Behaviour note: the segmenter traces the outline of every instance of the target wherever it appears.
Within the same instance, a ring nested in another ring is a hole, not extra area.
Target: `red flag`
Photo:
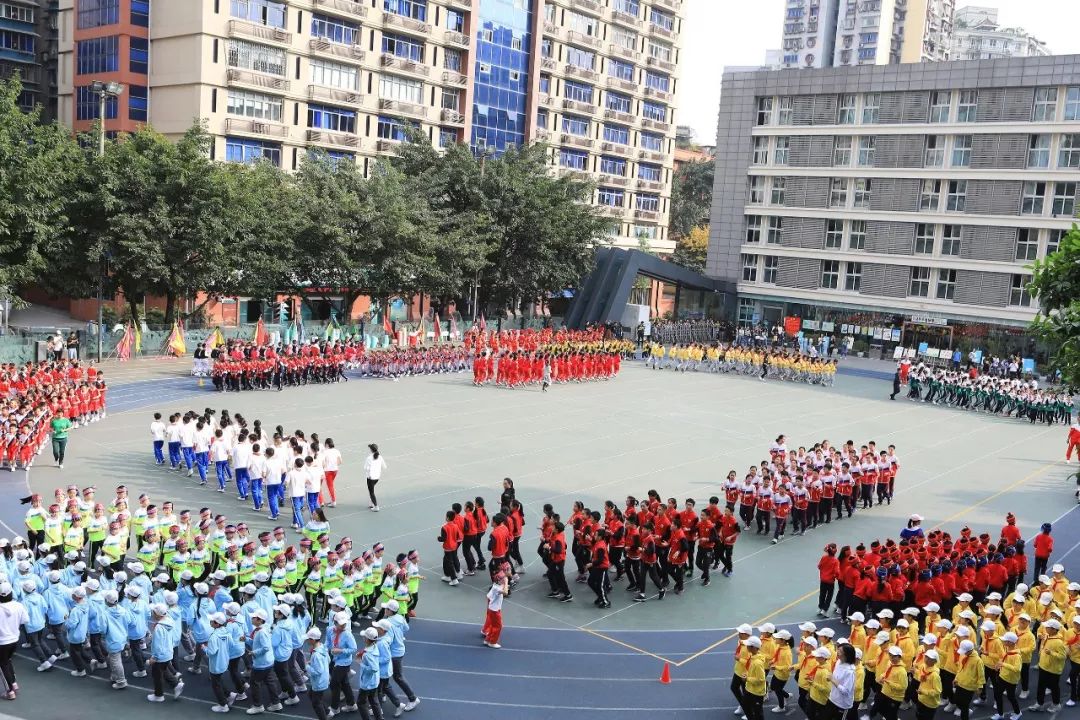
[[[262,318],[259,318],[257,323],[253,340],[256,345],[259,346],[267,345],[269,342],[269,334],[266,329],[265,324]]]
[[[481,332],[486,332],[486,322],[483,313],[481,313],[479,323],[479,328]]]
[[[392,336],[393,334],[393,327],[389,317],[389,307],[388,305],[383,313],[383,328],[387,335]]]
[[[441,324],[440,319],[438,313],[435,313],[434,318],[434,338],[436,342],[441,342],[442,335],[441,330]]]

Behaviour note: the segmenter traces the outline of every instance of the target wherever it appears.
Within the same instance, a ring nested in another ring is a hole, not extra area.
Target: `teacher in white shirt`
[[[375,493],[375,487],[387,465],[385,459],[380,453],[377,444],[373,443],[368,445],[370,452],[365,461],[364,465],[368,491],[370,500],[369,509],[375,512],[380,510]]]

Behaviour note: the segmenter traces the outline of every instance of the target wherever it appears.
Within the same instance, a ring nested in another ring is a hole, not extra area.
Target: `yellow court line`
[[[676,667],[681,664],[662,656],[643,649],[591,629],[584,627],[579,627],[578,629],[593,636],[607,640],[615,644],[649,657],[651,657]]]
[[[1051,462],[1033,471],[1024,477],[1003,489],[964,509],[935,525],[932,529],[936,529],[1005,494],[1028,482],[1058,464]],[[731,633],[700,651],[686,658],[679,662],[673,663],[675,667],[680,667],[706,654],[737,637],[738,633]],[[755,627],[775,617],[785,611],[813,597],[818,591],[809,592],[752,623]]]

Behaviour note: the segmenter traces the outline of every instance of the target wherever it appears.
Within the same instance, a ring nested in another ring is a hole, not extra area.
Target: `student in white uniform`
[[[161,421],[162,416],[161,413],[154,413],[154,418],[150,425],[150,433],[152,437],[154,457],[156,464],[160,466],[165,464],[164,453],[163,451],[166,437],[166,425]]]

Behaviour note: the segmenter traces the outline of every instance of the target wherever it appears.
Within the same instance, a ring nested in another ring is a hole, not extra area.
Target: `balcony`
[[[579,67],[569,63],[565,65],[564,70],[565,74],[569,76],[574,76],[593,81],[596,81],[599,77],[598,73],[589,69]]]
[[[593,146],[593,141],[588,137],[564,133],[560,134],[560,143],[564,145],[571,145],[579,147],[589,148]]]
[[[595,0],[570,0],[570,6],[581,9],[594,14],[599,15],[601,11],[601,4]]]
[[[452,70],[444,70],[442,74],[442,81],[447,84],[465,86],[467,83],[467,76]]]
[[[609,54],[618,55],[632,60],[637,58],[638,54],[632,49],[623,46],[612,43],[609,46]]]
[[[328,40],[319,38],[309,40],[309,48],[311,53],[332,56],[356,62],[362,62],[365,57],[365,52],[360,45],[348,45],[329,42]]]
[[[681,0],[652,0],[653,4],[661,7],[665,7],[673,11],[677,11],[681,6],[682,3]]]
[[[397,113],[423,118],[427,117],[427,108],[421,105],[401,101],[385,99],[381,99],[379,102],[380,109],[387,110]]]
[[[546,129],[541,128],[537,128],[535,132],[535,139],[541,142],[545,142],[545,143],[550,141],[551,133]]]
[[[548,21],[545,21],[543,27],[544,33],[552,36],[559,37],[561,32],[560,24]]]
[[[333,132],[315,129],[307,129],[307,139],[309,143],[327,146],[351,148],[359,148],[361,144],[361,139],[355,134],[351,133]]]
[[[379,152],[391,152],[395,151],[396,147],[400,145],[400,141],[384,139],[379,139],[376,144],[376,150]]]
[[[554,96],[541,94],[539,102],[543,105],[547,107],[555,107],[557,99]]]
[[[600,174],[600,182],[606,185],[619,186],[624,187],[628,185],[629,181],[625,176],[610,175],[602,172]]]
[[[639,159],[657,162],[661,162],[665,161],[667,156],[663,153],[649,150],[639,150]]]
[[[609,88],[614,88],[628,92],[637,92],[639,88],[638,83],[631,81],[623,80],[619,78],[609,76],[606,80],[606,83]]]
[[[629,146],[617,143],[609,142],[603,142],[601,145],[601,151],[611,153],[618,155],[628,157],[632,154],[632,150]]]
[[[643,22],[641,18],[619,10],[614,10],[612,17],[613,21],[620,24],[634,28],[640,28]]]
[[[542,68],[546,70],[554,70],[556,67],[556,62],[553,58],[543,57],[541,61]]]
[[[393,68],[399,71],[424,77],[428,77],[430,71],[430,67],[414,61],[388,54],[381,55],[381,66],[389,68]]]
[[[444,36],[446,43],[452,45],[460,47],[469,47],[470,43],[470,37],[464,34],[456,31],[447,31]]]
[[[645,96],[668,102],[670,102],[672,97],[671,93],[654,88],[646,87],[644,91]]]
[[[466,120],[464,115],[457,110],[449,109],[442,109],[441,114],[441,120],[442,122],[454,125],[464,125]]]
[[[242,85],[263,89],[269,89],[284,92],[289,90],[290,82],[282,77],[264,74],[242,69],[230,68],[227,72],[227,82],[231,84]]]
[[[308,95],[310,99],[327,100],[338,103],[343,103],[353,105],[361,104],[362,96],[360,92],[312,84],[308,86]]]
[[[636,187],[640,190],[655,191],[659,191],[663,189],[663,183],[639,179],[636,182]]]
[[[650,34],[670,39],[674,39],[674,33],[673,31],[658,25],[650,23],[648,29]]]
[[[458,7],[471,10],[473,5],[473,0],[447,0],[447,4],[452,7]]]
[[[604,112],[605,119],[611,119],[626,124],[632,124],[637,122],[637,117],[631,114],[611,109],[606,109]]]
[[[596,106],[591,104],[571,99],[564,99],[562,105],[564,109],[571,110],[576,112],[591,113],[595,112]]]
[[[241,20],[229,20],[228,33],[230,37],[253,38],[282,45],[290,45],[292,40],[292,34],[284,30]]]
[[[233,118],[226,118],[226,131],[231,134],[236,133],[269,137],[280,139],[288,137],[288,127],[282,124],[263,121]]]
[[[637,209],[633,212],[635,219],[656,221],[659,220],[659,212],[648,210]]]
[[[586,45],[595,48],[600,48],[602,42],[599,38],[581,33],[577,31],[569,31],[568,36],[569,42],[582,45]]]
[[[649,56],[646,60],[647,65],[659,68],[671,72],[675,71],[675,64],[655,57]]]
[[[648,128],[665,132],[669,130],[671,126],[669,123],[648,118],[642,118],[641,121],[642,126]]]
[[[400,28],[409,31],[426,35],[431,33],[432,29],[431,25],[420,21],[409,18],[390,12],[383,12],[383,21],[385,26]]]
[[[369,9],[357,0],[312,0],[316,9],[334,11],[356,18],[366,18]]]
[[[603,204],[596,205],[598,212],[602,215],[610,217],[623,217],[625,213],[625,208]]]

